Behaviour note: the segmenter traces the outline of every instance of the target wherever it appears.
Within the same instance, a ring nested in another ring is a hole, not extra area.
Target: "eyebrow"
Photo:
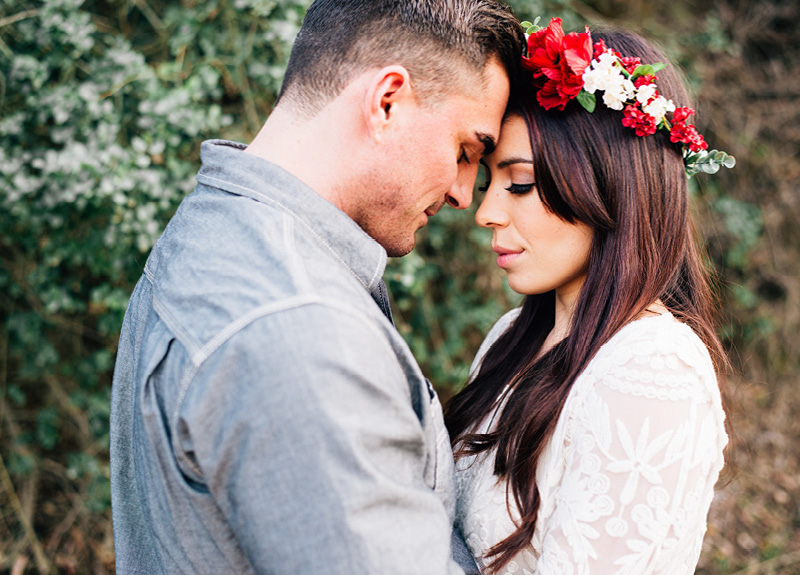
[[[495,139],[491,135],[479,132],[474,133],[483,146],[483,155],[489,155],[495,151],[496,145]]]
[[[497,169],[502,169],[514,164],[528,164],[533,165],[533,160],[527,158],[519,157],[514,157],[509,159],[502,161],[497,164]]]

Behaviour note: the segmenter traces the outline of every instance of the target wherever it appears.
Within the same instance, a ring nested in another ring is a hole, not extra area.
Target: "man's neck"
[[[355,140],[357,133],[354,118],[347,118],[348,111],[339,107],[335,101],[311,119],[299,118],[289,110],[276,107],[252,142],[245,151],[279,166],[300,180],[325,199],[346,212],[347,195],[351,179],[356,170],[355,152],[358,148]]]
[[[314,189],[313,182],[308,181],[307,166],[316,154],[306,144],[306,123],[301,121],[294,115],[277,106],[272,112],[261,129],[245,151],[281,167],[297,177]]]

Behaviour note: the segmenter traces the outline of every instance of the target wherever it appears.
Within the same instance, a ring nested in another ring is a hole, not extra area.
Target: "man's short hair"
[[[465,88],[477,78],[482,78],[489,58],[496,57],[513,80],[518,74],[520,58],[525,40],[522,28],[509,7],[495,0],[315,0],[308,10],[301,29],[295,41],[279,97],[301,113],[312,116],[338,95],[349,82],[368,69],[394,64],[403,65],[408,70],[417,95],[426,103]],[[466,79],[465,72],[475,72]]]

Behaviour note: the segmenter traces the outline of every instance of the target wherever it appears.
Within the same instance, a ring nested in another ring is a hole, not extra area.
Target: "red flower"
[[[678,107],[673,113],[673,120],[676,124],[684,122],[687,118],[695,113],[694,109],[687,107]]]
[[[584,33],[570,33],[562,41],[563,59],[571,71],[576,74],[582,75],[591,62],[592,56],[591,37],[587,26]]]
[[[670,131],[670,141],[674,143],[689,143],[690,139],[690,131],[689,129],[694,127],[681,122],[673,125]]]
[[[591,36],[587,28],[585,33],[572,33],[565,36],[561,27],[561,18],[553,18],[547,27],[532,34],[528,40],[528,58],[523,57],[523,67],[533,72],[534,78],[540,79],[537,100],[546,109],[557,108],[563,110],[568,102],[576,97],[583,87],[583,73],[590,64],[592,56]]]
[[[553,17],[547,27],[539,30],[529,36],[527,43],[528,58],[523,56],[522,60],[522,64],[525,69],[532,71],[535,78],[541,77],[543,73],[542,69],[554,66],[560,55],[561,45],[564,34],[561,27],[562,19]]]
[[[593,58],[599,60],[600,55],[609,50],[602,38],[593,44]],[[621,59],[621,55],[615,50],[610,50],[614,55]]]
[[[636,57],[626,57],[621,59],[621,63],[628,73],[632,75],[637,67],[642,64],[640,58]]]
[[[673,125],[670,131],[670,140],[675,143],[681,143],[689,146],[691,152],[697,152],[707,149],[708,145],[705,141],[702,135],[698,133],[695,126],[686,123],[687,118],[695,113],[694,109],[687,107],[678,107],[672,114]]]
[[[624,110],[624,116],[622,122],[623,126],[635,129],[636,135],[642,137],[654,134],[657,128],[657,124],[654,117],[644,112],[637,107],[632,105],[627,105]]]
[[[653,75],[644,75],[646,76],[641,76],[634,80],[634,85],[637,89],[642,86],[656,83],[657,77]]]
[[[691,151],[696,152],[707,149],[708,145],[705,141],[702,135],[698,133],[695,126],[686,123],[683,120],[674,124],[670,132],[670,140],[675,143],[682,143],[689,146]]]
[[[593,57],[595,60],[599,60],[599,58],[607,49],[604,41],[602,38],[593,44]]]
[[[696,132],[696,136],[690,144],[689,146],[692,152],[698,152],[702,150],[707,150],[708,146],[707,142],[705,142],[703,136]]]
[[[537,91],[537,100],[542,107],[548,110],[553,108],[564,109],[566,102],[558,92],[557,87],[557,82],[553,81],[548,81]]]

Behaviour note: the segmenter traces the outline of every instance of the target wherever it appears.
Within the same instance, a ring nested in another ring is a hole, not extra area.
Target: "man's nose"
[[[467,209],[471,204],[474,185],[477,177],[477,166],[473,169],[467,169],[471,166],[466,166],[460,169],[457,178],[446,197],[446,202],[452,207],[458,209]]]

